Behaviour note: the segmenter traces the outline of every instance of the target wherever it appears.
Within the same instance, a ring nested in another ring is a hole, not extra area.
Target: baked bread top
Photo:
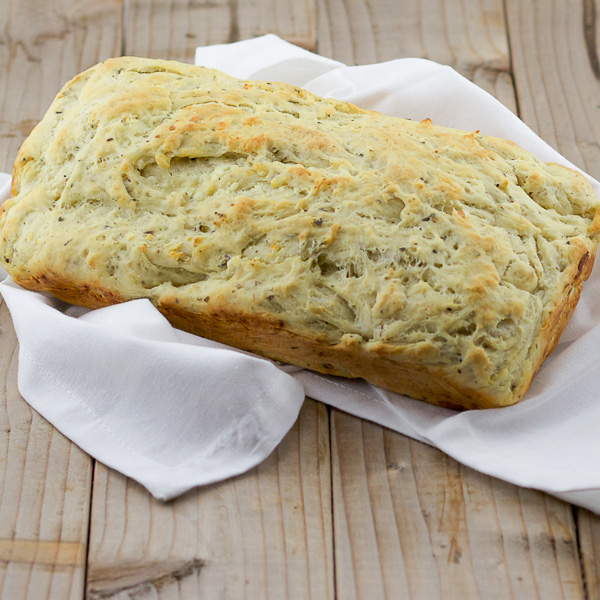
[[[0,241],[5,267],[17,283],[92,308],[140,297],[149,298],[176,326],[278,359],[328,373],[363,378],[393,390],[444,405],[464,408],[510,405],[522,397],[539,365],[553,348],[576,303],[595,254],[599,204],[584,176],[561,166],[542,163],[509,141],[382,115],[282,84],[233,79],[217,71],[174,62],[127,57],[107,60],[77,76],[65,86],[22,147],[15,162],[12,197],[2,208]]]

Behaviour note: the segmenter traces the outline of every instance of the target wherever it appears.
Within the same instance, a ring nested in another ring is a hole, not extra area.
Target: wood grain
[[[548,0],[542,3],[507,0],[507,8],[512,60],[521,116],[539,135],[573,162],[596,178],[600,177],[600,76],[598,72],[598,36],[600,32],[600,18],[594,0]]]
[[[597,600],[600,596],[600,517],[584,509],[576,509],[576,521],[578,532],[579,546],[582,564],[584,581],[587,594],[587,598]]]
[[[332,465],[334,480],[334,532],[338,598],[575,598],[583,598],[576,530],[569,505],[543,494],[518,488],[467,469],[436,450],[336,411],[332,413]],[[406,1],[401,3],[352,0],[333,0],[319,3],[318,51],[348,63],[366,63],[406,56],[424,57],[452,66],[516,111],[517,105],[513,84],[503,2],[491,0],[482,2]],[[530,20],[520,21],[524,33]]]
[[[141,487],[119,474],[100,465],[96,469],[90,539],[88,598],[178,598],[261,599],[308,598],[328,600],[333,597],[332,539],[328,415],[325,406],[309,400],[304,405],[299,420],[276,450],[264,463],[242,476],[214,485],[194,490],[170,503],[156,501]]]
[[[304,406],[299,421],[269,459],[251,472],[220,484],[197,489],[168,504],[153,500],[143,488],[99,464],[95,473],[88,570],[88,598],[101,598],[324,598],[333,598],[333,580],[328,415],[325,407],[309,401]],[[131,1],[126,10],[125,53],[192,61],[195,46],[229,41],[273,31],[285,38],[314,46],[314,8],[312,2],[163,2],[156,0],[147,2]]]
[[[521,489],[478,473],[459,464],[435,449],[335,410],[332,414],[332,450],[336,580],[339,599],[356,598],[499,599],[583,599],[574,522],[569,505],[539,492]]]
[[[120,53],[121,39],[121,0],[105,0],[101,2],[86,0],[3,0],[0,5],[0,170],[9,171],[19,146],[45,112],[51,101],[65,82],[77,73],[103,59]]]
[[[507,9],[512,58],[521,116],[540,135],[569,159],[596,178],[600,177],[600,74],[598,48],[598,39],[600,35],[600,15],[595,0],[552,0],[542,3],[529,3],[507,0]],[[584,510],[576,510],[583,577],[587,587],[588,598],[600,598],[598,555],[600,540],[600,517]]]
[[[314,49],[316,44],[315,9],[315,0],[262,0],[208,0],[196,2],[188,0],[129,0],[126,15],[125,53],[129,54],[193,62],[195,46],[225,43],[256,37],[268,33],[274,33],[286,40],[309,49]]]
[[[421,57],[452,66],[459,72],[500,99],[511,110],[516,111],[514,92],[512,82],[502,0],[458,0],[450,2],[443,0],[405,0],[401,2],[394,0],[318,0],[318,52],[348,64],[366,64],[406,57]]]
[[[0,340],[0,375],[4,383],[0,399],[0,598],[14,600],[25,599],[73,599],[83,597],[91,476],[91,460],[27,405],[17,391],[17,343],[6,307],[3,303],[0,309],[0,322],[4,325]]]
[[[27,405],[19,395],[16,383],[17,359],[17,343],[7,309],[3,304],[0,310],[0,370],[3,384],[0,405],[0,597],[4,599],[74,599],[83,597],[91,482],[91,460]],[[15,154],[23,140],[43,114],[54,96],[66,80],[81,70],[120,50],[121,3],[108,0],[102,3],[65,0],[4,0],[0,5],[0,170],[10,171]]]

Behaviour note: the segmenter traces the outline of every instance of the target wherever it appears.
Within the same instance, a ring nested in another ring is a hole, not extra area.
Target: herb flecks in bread
[[[595,254],[599,204],[585,178],[561,166],[542,163],[509,141],[381,115],[282,84],[240,81],[209,69],[159,60],[119,58],[99,64],[68,83],[22,147],[15,163],[12,199],[5,204],[0,223],[4,264],[15,281],[30,289],[48,291],[65,300],[90,307],[147,297],[178,327],[274,358],[326,373],[365,378],[378,385],[441,405],[469,408],[507,405],[519,401],[545,356],[552,350],[578,299],[582,281],[589,275]]]

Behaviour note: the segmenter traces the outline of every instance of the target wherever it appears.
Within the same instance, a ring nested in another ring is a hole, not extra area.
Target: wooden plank
[[[125,53],[129,54],[193,62],[195,46],[232,42],[271,33],[309,49],[314,49],[316,44],[315,11],[315,0],[294,1],[290,0],[214,0],[192,3],[187,0],[131,0],[127,18]]]
[[[238,599],[333,598],[333,572],[328,417],[326,407],[308,399],[302,410],[299,420],[273,454],[262,464],[246,474],[221,483],[193,490],[175,501],[164,503],[152,499],[143,488],[115,472],[98,465],[95,473],[89,559],[88,599],[163,598],[175,599],[202,598]]]
[[[82,598],[83,593],[91,479],[91,460],[27,405],[17,391],[17,342],[6,307],[2,303],[0,314],[3,331],[0,337],[0,375],[5,383],[0,398],[0,597],[15,600],[23,598],[55,599]]]
[[[0,310],[0,370],[4,384],[0,401],[0,597],[10,599],[74,599],[83,597],[92,461],[28,406],[18,394],[16,381],[17,363],[17,342],[7,309],[3,304]],[[4,0],[0,5],[0,170],[9,171],[18,148],[65,81],[79,71],[112,54],[119,52],[121,4],[115,1],[99,3],[65,0]]]
[[[506,0],[513,67],[521,117],[544,139],[556,148],[570,160],[596,178],[600,177],[600,71],[598,55],[598,38],[600,34],[600,16],[593,1],[572,2],[568,0],[549,0],[543,3]]]
[[[573,162],[596,178],[600,177],[600,63],[599,59],[600,13],[592,0],[574,3],[567,0],[554,0],[539,4],[507,0],[509,30],[516,85],[522,117],[545,139]],[[600,598],[600,567],[597,559],[600,555],[600,517],[584,510],[576,510],[583,574],[589,598]]]
[[[493,599],[583,599],[583,587],[579,571],[575,529],[570,506],[543,493],[518,488],[461,466],[438,450],[335,410],[332,414],[332,466],[334,478],[334,506],[336,579],[338,599],[359,598]]]
[[[433,449],[334,410],[332,414],[332,464],[334,484],[334,536],[337,591],[339,598],[401,597],[406,598],[581,598],[583,594],[576,543],[576,533],[570,506],[544,494],[518,488],[471,471]],[[334,0],[319,2],[318,49],[322,53],[347,63],[367,63],[407,56],[423,57],[450,65],[501,100],[514,112],[517,108],[511,73],[503,3],[499,0],[448,3],[441,0],[394,2],[386,0],[375,3],[364,0]]]
[[[98,465],[95,472],[88,570],[88,598],[143,598],[333,598],[333,580],[328,415],[326,408],[308,400],[303,409],[299,421],[275,452],[260,466],[248,473],[220,484],[197,489],[169,503],[155,501],[139,486],[115,472]],[[314,36],[313,2],[208,2],[192,3],[181,1],[163,2],[156,0],[147,2],[132,1],[128,7],[125,53],[191,61],[195,46],[230,41],[272,31],[288,39],[303,38],[308,46]]]
[[[0,120],[0,170],[9,171],[20,144],[43,115],[53,98],[65,82],[80,71],[110,56],[120,54],[121,0],[90,2],[86,0],[3,0],[0,4]]]
[[[599,516],[583,509],[577,509],[576,513],[579,547],[587,596],[591,600],[600,598],[600,520]]]
[[[408,1],[382,0],[375,2],[367,0],[320,0],[318,7],[318,52],[348,64],[366,64],[406,57],[420,57],[449,65],[491,93],[512,110],[516,110],[510,67],[502,0],[489,0],[448,2],[444,0]]]

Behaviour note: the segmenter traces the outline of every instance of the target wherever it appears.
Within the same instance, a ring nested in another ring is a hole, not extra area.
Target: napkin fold
[[[501,409],[459,412],[423,403],[355,381],[331,377],[273,363],[173,329],[148,301],[140,300],[91,312],[69,306],[47,296],[23,290],[8,279],[0,283],[0,290],[11,312],[19,341],[19,388],[25,399],[68,437],[99,460],[139,481],[157,498],[169,499],[192,487],[231,476],[255,466],[268,455],[294,423],[305,394],[340,409],[435,446],[471,468],[522,486],[540,489],[600,513],[600,445],[596,431],[600,418],[598,354],[600,346],[600,275],[597,267],[585,287],[579,304],[553,355],[547,360],[521,404]],[[283,81],[385,113],[415,119],[431,118],[434,123],[509,138],[542,159],[575,167],[542,140],[503,105],[449,67],[421,59],[400,59],[374,65],[351,67],[311,53],[270,35],[252,40],[196,49],[196,63],[245,78]],[[600,184],[588,177],[599,197]]]
[[[9,279],[1,283],[3,296],[11,312],[19,343],[18,387],[22,395],[29,403],[68,437],[100,461],[138,480],[158,498],[169,499],[195,486],[214,482],[248,470],[268,456],[295,422],[305,396],[302,385],[268,361],[208,344],[196,343],[195,336],[180,336],[148,300],[138,300],[93,311],[77,311],[79,317],[71,316],[69,306],[48,296],[24,290]]]

